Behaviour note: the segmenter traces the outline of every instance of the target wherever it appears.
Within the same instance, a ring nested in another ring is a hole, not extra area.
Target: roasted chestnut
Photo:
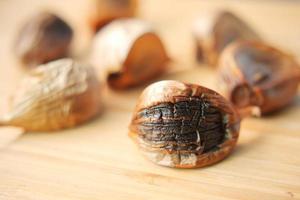
[[[204,13],[195,21],[194,32],[194,37],[196,41],[197,56],[197,60],[216,67],[220,54],[225,47],[232,42],[239,39],[252,40],[259,40],[258,34],[253,31],[250,26],[245,23],[244,21],[234,14],[228,11],[220,10],[215,10],[217,11]]]
[[[82,64],[77,63],[70,59],[63,59],[54,61],[38,67],[29,72],[20,83],[12,99],[11,108],[9,112],[0,117],[0,124],[21,127],[27,131],[49,131],[58,130],[75,126],[84,122],[92,118],[98,114],[101,108],[100,84],[93,69]]]
[[[64,57],[68,55],[73,35],[73,31],[69,25],[59,17],[53,14],[44,12],[40,13],[29,20],[23,27],[20,31],[17,40],[15,44],[15,51],[17,55],[21,60],[22,63],[26,65],[26,67],[34,67],[41,64]]]
[[[261,113],[264,114],[275,111],[284,107],[290,103],[297,93],[297,90],[300,78],[300,67],[292,56],[280,50],[266,44],[260,42],[248,41],[238,41],[226,47],[221,56],[219,66],[219,73],[220,85],[225,96],[238,108],[244,108],[248,106],[257,106],[261,109]]]
[[[154,32],[149,24],[143,21],[136,19],[122,19],[113,21],[98,32],[95,38],[94,44],[91,57],[91,61],[98,70],[101,78],[107,80],[109,86],[115,89],[123,89],[139,85],[151,80],[164,72],[168,61],[168,57],[164,47],[159,37]]]
[[[130,136],[138,145],[146,157],[157,164],[170,167],[183,168],[194,168],[201,167],[213,164],[225,158],[234,148],[238,139],[240,123],[240,118],[234,107],[223,97],[214,91],[194,84],[186,84],[176,81],[161,81],[148,86],[143,92],[138,100],[132,119],[130,126]]]

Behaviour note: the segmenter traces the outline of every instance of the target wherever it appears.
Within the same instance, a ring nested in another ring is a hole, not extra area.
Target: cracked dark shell
[[[289,104],[293,99],[297,93],[297,90],[300,78],[300,67],[292,56],[285,53],[280,50],[266,44],[260,42],[248,41],[237,41],[226,48],[222,54],[219,65],[219,76],[221,89],[226,97],[236,106],[241,109],[250,106],[258,106],[263,114],[272,112],[282,108]]]
[[[18,35],[17,40],[15,44],[15,50],[17,55],[26,66],[27,67],[34,67],[40,64],[46,63],[50,61],[62,58],[68,55],[73,35],[73,32],[71,28],[67,23],[57,16],[51,13],[43,12],[33,17],[23,26]]]
[[[238,138],[239,132],[240,118],[231,104],[219,94],[207,88],[192,84],[186,84],[176,81],[160,81],[147,87],[141,95],[138,101],[130,126],[130,136],[138,145],[145,156],[155,163],[165,166],[179,168],[197,168],[213,164],[225,158],[234,148]]]
[[[94,70],[87,66],[77,63],[70,59],[62,59],[60,60],[54,61],[38,67],[29,72],[29,74],[24,77],[16,91],[12,99],[10,110],[7,113],[0,117],[0,124],[21,127],[28,131],[49,131],[58,130],[75,126],[84,122],[92,118],[98,114],[101,108],[100,84],[96,78]]]

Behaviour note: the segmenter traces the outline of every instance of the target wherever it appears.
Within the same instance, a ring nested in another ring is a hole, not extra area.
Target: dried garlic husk
[[[15,44],[15,51],[17,55],[25,66],[26,67],[35,67],[41,64],[47,63],[47,62],[61,58],[66,57],[69,53],[70,48],[73,36],[73,31],[71,27],[62,19],[54,14],[46,12],[42,12],[34,16],[24,25],[20,31]]]
[[[192,84],[187,84],[176,81],[159,81],[148,86],[143,92],[139,98],[131,121],[129,134],[139,147],[144,155],[154,163],[165,166],[179,168],[197,168],[213,164],[220,161],[230,154],[234,148],[238,139],[240,123],[240,116],[230,102],[214,91],[198,85]]]
[[[100,88],[100,84],[96,77],[93,69],[75,62],[71,59],[61,59],[40,66],[32,70],[22,81],[17,89],[12,101],[10,111],[0,118],[0,123],[3,125],[8,125],[22,127],[27,131],[52,131],[72,127],[88,120],[95,116],[99,113],[101,107]]]
[[[198,61],[206,63],[216,67],[221,52],[230,43],[239,39],[254,40],[259,40],[259,36],[254,32],[249,25],[248,25],[241,19],[239,17],[228,11],[222,10],[216,10],[212,12],[204,13],[196,19],[194,29],[194,36],[196,40],[197,53],[197,57]]]
[[[290,104],[296,95],[300,79],[300,68],[294,57],[276,48],[264,43],[256,41],[237,41],[225,48],[221,55],[219,65],[218,71],[220,83],[220,87],[223,93],[237,108],[242,109],[251,106],[255,106],[259,107],[262,114],[265,114],[276,111]]]
[[[141,20],[135,19],[120,19],[112,22],[99,31],[95,38],[94,44],[91,57],[91,61],[100,72],[101,78],[107,80],[110,87],[117,89],[123,89],[142,84],[162,74],[166,68],[166,64],[169,60],[164,47],[159,37],[154,32],[149,24]]]

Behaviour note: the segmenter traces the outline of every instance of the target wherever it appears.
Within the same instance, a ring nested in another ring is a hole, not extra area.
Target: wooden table
[[[0,200],[12,200],[95,199],[200,199],[262,199],[266,200],[289,199],[300,199],[300,97],[296,98],[292,106],[275,115],[258,119],[254,118],[243,121],[240,138],[236,150],[229,158],[218,164],[206,168],[190,170],[178,170],[158,166],[143,158],[127,135],[127,128],[136,99],[144,87],[116,93],[105,88],[104,95],[106,110],[98,119],[76,128],[54,133],[29,133],[19,137],[17,132],[11,129],[0,128],[0,140],[3,145],[0,151]],[[291,52],[300,58],[300,3],[296,1],[245,1],[229,0],[223,1],[177,0],[141,0],[139,16],[153,23],[162,38],[173,60],[172,71],[160,79],[174,79],[201,84],[216,89],[214,70],[195,63],[193,42],[190,28],[194,17],[203,10],[226,7],[234,11],[246,20],[268,41]],[[54,9],[72,24],[76,32],[76,42],[74,46],[74,56],[87,55],[91,35],[85,22],[85,18],[88,11],[85,0],[79,1],[64,0],[0,0],[0,100],[2,105],[6,95],[15,89],[17,81],[23,73],[13,54],[12,47],[18,28],[29,16],[43,8]]]

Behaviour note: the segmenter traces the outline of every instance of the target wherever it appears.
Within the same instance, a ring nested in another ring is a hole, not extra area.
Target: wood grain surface
[[[52,133],[29,133],[20,136],[18,130],[10,128],[0,128],[0,200],[21,200],[108,199],[211,199],[241,199],[245,200],[260,199],[269,200],[300,199],[300,97],[296,98],[292,105],[283,111],[261,119],[253,118],[243,121],[240,137],[237,148],[229,158],[218,164],[201,169],[187,170],[178,170],[158,166],[143,158],[137,148],[127,136],[127,130],[136,99],[145,86],[122,92],[115,92],[105,88],[103,94],[106,108],[100,117],[89,123],[73,129]],[[195,63],[193,39],[191,33],[192,22],[196,15],[205,10],[219,8],[227,8],[237,13],[251,25],[269,42],[290,52],[300,59],[300,1],[274,1],[202,0],[141,0],[138,16],[151,22],[161,36],[173,60],[169,73],[159,79],[173,79],[200,84],[216,89],[214,69]],[[17,31],[26,18],[43,9],[54,10],[70,23],[76,32],[73,56],[85,60],[89,52],[91,34],[86,23],[86,17],[88,13],[88,1],[60,0],[0,0],[0,111],[5,111],[5,101],[14,89],[23,72],[13,53],[13,44]]]

